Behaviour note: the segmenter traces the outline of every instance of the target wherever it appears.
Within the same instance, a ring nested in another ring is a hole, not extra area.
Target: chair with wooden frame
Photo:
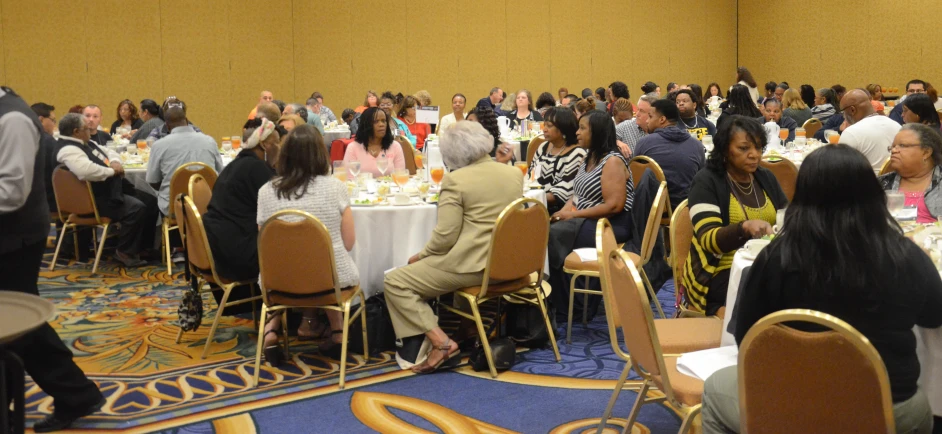
[[[599,278],[599,261],[582,261],[577,252],[572,252],[565,258],[563,271],[571,275],[567,325],[567,343],[571,343],[571,332],[575,293],[584,294],[583,311],[583,325],[587,326],[588,295],[603,295],[602,291],[588,288],[589,278]],[[661,182],[647,221],[641,245],[641,251],[645,254],[646,262],[650,259],[656,239],[659,226],[659,217],[663,212],[668,196],[666,182]],[[662,308],[654,293],[652,288],[651,293],[660,314],[664,317]],[[576,288],[576,282],[579,277],[583,277],[586,288]],[[640,261],[642,257],[631,254]]]
[[[895,171],[891,168],[890,162],[890,158],[886,158],[888,159],[882,164],[881,169],[878,175],[879,176],[881,176]]]
[[[51,177],[59,218],[63,223],[63,225],[52,260],[49,267],[50,271],[54,270],[63,241],[67,233],[71,228],[75,250],[75,258],[79,257],[79,245],[77,233],[78,227],[89,226],[93,228],[102,227],[103,231],[101,239],[97,244],[95,258],[91,274],[96,274],[100,260],[112,221],[107,217],[103,217],[99,213],[90,182],[81,180],[61,164],[54,169]],[[96,234],[95,229],[91,233]]]
[[[190,270],[196,277],[197,285],[201,293],[216,290],[224,291],[222,298],[218,305],[214,320],[204,346],[201,358],[205,359],[218,327],[224,308],[250,302],[254,303],[262,298],[258,294],[245,299],[229,303],[228,298],[235,287],[247,285],[254,289],[257,285],[257,279],[242,281],[233,281],[219,277],[217,272],[212,252],[206,234],[201,215],[192,198],[186,196],[182,198],[186,205],[181,205],[181,200],[177,199],[173,204],[176,213],[185,217],[181,222]],[[178,332],[175,342],[179,343],[184,332],[182,327]],[[204,286],[209,286],[209,290],[204,290]]]
[[[627,380],[630,371],[634,370],[642,379],[636,400],[629,415],[624,432],[630,432],[643,404],[666,401],[684,417],[679,432],[683,434],[700,411],[703,388],[703,381],[678,373],[676,363],[681,353],[719,347],[722,322],[715,318],[654,319],[648,298],[637,269],[626,252],[615,250],[606,259],[606,263],[602,268],[602,286],[607,300],[605,304],[611,344],[615,353],[627,362],[617,383],[596,432],[601,433]],[[653,385],[665,396],[648,397],[647,392]],[[627,353],[619,346],[617,328],[621,328]]]
[[[262,298],[263,302],[260,319],[253,382],[253,388],[258,386],[266,317],[281,314],[284,353],[288,356],[287,310],[293,308],[313,308],[340,311],[343,317],[339,388],[344,389],[350,325],[359,317],[361,321],[363,337],[363,358],[369,358],[365,304],[360,286],[341,288],[336,267],[333,247],[329,231],[321,221],[309,213],[297,210],[281,210],[269,217],[261,227],[258,238],[258,249]],[[359,307],[351,314],[352,301],[360,299]],[[285,217],[292,219],[286,222]]]
[[[201,174],[195,174],[190,177],[187,188],[187,195],[192,198],[194,203],[201,215],[205,214],[208,209],[208,205],[212,197],[212,184],[205,179]]]
[[[411,144],[406,140],[402,138],[395,139],[398,141],[402,149],[405,166],[409,171],[410,175],[415,175],[417,172],[417,166],[415,162],[415,151]],[[390,166],[392,169],[392,166],[390,161]],[[392,170],[390,168],[390,173]]]
[[[174,200],[179,194],[186,193],[188,184],[191,177],[196,174],[200,175],[208,182],[210,189],[215,182],[217,175],[214,169],[205,163],[199,162],[192,162],[180,166],[175,170],[171,176],[169,191],[169,196],[170,200]],[[174,213],[174,208],[172,204],[168,208],[169,215],[163,217],[161,222],[162,244],[162,252],[167,265],[167,269],[168,275],[172,274],[172,251],[169,241],[169,237],[170,231],[177,228],[177,222]]]
[[[686,290],[683,284],[684,269],[694,235],[688,204],[688,200],[684,199],[672,215],[670,228],[671,252],[670,264],[671,264],[676,299],[675,306],[679,317],[683,318],[690,317],[704,317],[704,313],[688,308],[686,297]]]
[[[535,154],[540,146],[547,141],[542,137],[534,137],[529,143],[527,148],[527,152],[526,161],[528,167],[532,167],[532,164]]]
[[[886,368],[879,354],[867,338],[849,324],[828,314],[806,309],[789,309],[767,315],[752,326],[742,341],[738,358],[738,378],[740,421],[743,432],[757,433],[778,432],[787,425],[789,432],[819,432],[892,433],[896,430],[890,385]],[[827,329],[821,332],[806,332],[789,327],[801,322]]]
[[[789,201],[793,198],[796,187],[798,173],[798,169],[789,159],[781,158],[776,161],[772,161],[766,158],[760,159],[760,166],[769,170],[772,172]]]
[[[522,197],[508,205],[498,216],[490,240],[486,265],[481,285],[457,290],[455,294],[465,299],[470,306],[471,315],[444,302],[438,306],[475,322],[492,377],[496,378],[497,374],[486,332],[478,306],[489,300],[506,296],[518,301],[536,305],[540,308],[545,322],[556,360],[561,360],[553,329],[547,312],[542,284],[544,263],[549,234],[549,216],[545,206],[537,200]]]
[[[806,137],[811,138],[823,127],[823,123],[819,119],[815,118],[810,118],[803,123],[802,127],[806,132]]]

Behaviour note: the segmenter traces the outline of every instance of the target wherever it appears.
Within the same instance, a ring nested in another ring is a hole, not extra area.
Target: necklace
[[[732,179],[731,175],[727,171],[728,181],[735,186],[737,190],[745,196],[752,194],[755,198],[756,208],[760,207],[759,200],[755,187],[754,189],[754,181],[751,175],[750,178],[749,186],[747,189],[743,189],[738,182]],[[742,196],[737,198],[744,217],[744,221],[749,220],[748,212],[742,200]],[[736,196],[735,191],[732,195]],[[748,192],[744,191],[746,190],[751,190]]]
[[[750,175],[750,180],[747,186],[743,187],[739,182],[734,180],[728,172],[727,173],[728,179],[730,180],[731,184],[743,194],[746,195],[751,195],[755,192],[754,183],[752,178]]]
[[[382,147],[375,151],[371,148],[373,147],[368,146],[367,149],[368,153],[374,157],[375,158],[381,153],[383,152]]]
[[[409,125],[413,125],[415,122],[415,120],[409,121],[408,117],[404,117],[406,118],[402,118],[405,123]]]
[[[682,124],[688,129],[693,129],[698,127],[698,119],[696,115],[694,117],[694,125],[692,126],[687,125],[683,118],[680,118]]]
[[[548,153],[551,156],[558,156],[563,153],[563,152],[567,147],[565,144],[562,146],[557,147],[556,145],[551,143],[552,146],[549,148]],[[554,149],[558,149],[558,150],[554,155],[553,151]]]

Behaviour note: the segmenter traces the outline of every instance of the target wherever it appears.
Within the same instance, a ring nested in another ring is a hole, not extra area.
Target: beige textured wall
[[[497,84],[509,93],[525,87],[535,95],[564,86],[577,94],[583,87],[597,88],[619,79],[628,83],[633,99],[639,96],[641,83],[650,79],[664,86],[669,82],[731,85],[736,64],[736,0],[475,0],[401,0],[393,3],[374,0],[315,1],[311,0],[103,0],[72,1],[50,0],[0,0],[0,82],[17,90],[28,102],[45,101],[56,106],[60,116],[73,104],[101,104],[106,127],[113,121],[119,100],[162,99],[172,94],[188,102],[191,120],[217,138],[239,132],[261,89],[271,90],[277,99],[302,103],[314,90],[321,91],[336,114],[360,104],[367,89],[412,93],[425,88],[446,111],[452,93],[465,93],[472,104]]]
[[[870,83],[877,83],[885,87],[896,87],[903,91],[907,81],[914,78],[926,80],[937,87],[942,86],[942,30],[939,21],[942,4],[939,0],[914,0],[898,1],[876,0],[815,0],[812,6],[807,0],[739,0],[739,31],[738,35],[739,63],[749,68],[759,83],[786,81],[793,85],[810,84],[817,88],[826,87],[839,83],[848,88],[863,87]]]

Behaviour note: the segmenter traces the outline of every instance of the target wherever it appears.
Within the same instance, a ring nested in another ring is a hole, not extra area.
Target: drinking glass
[[[147,144],[146,140],[138,140],[137,142],[137,146],[139,150],[143,150],[147,148]]]
[[[385,181],[381,181],[377,186],[376,193],[377,197],[381,200],[385,200],[385,199],[390,193],[390,187],[389,183]]]
[[[894,217],[903,209],[905,202],[905,196],[897,191],[889,191],[886,193],[887,201],[887,207],[889,211]]]
[[[796,128],[796,138],[799,137],[806,137],[806,132],[804,128]]]
[[[388,168],[388,160],[385,155],[381,155],[376,158],[376,165],[377,169],[381,174],[381,176],[385,176],[385,174]]]
[[[829,144],[838,144],[840,139],[840,134],[832,130],[828,130],[825,134]]]
[[[433,183],[440,185],[442,181],[444,174],[444,168],[440,166],[430,167],[430,177]]]
[[[424,199],[427,197],[428,192],[430,188],[430,183],[426,181],[422,181],[418,184],[417,189],[421,198]]]
[[[357,161],[349,161],[346,166],[347,171],[351,176],[355,181],[360,173],[360,168],[361,164]]]
[[[786,128],[781,128],[779,132],[779,137],[782,142],[783,146],[789,135],[789,130]]]
[[[241,146],[242,138],[239,136],[235,136],[231,137],[231,145],[232,149],[239,150]]]
[[[346,182],[347,178],[347,172],[345,163],[341,160],[342,161],[335,161],[332,163],[333,169],[333,176],[342,182]]]
[[[395,169],[393,172],[393,180],[397,185],[402,192],[405,185],[408,183],[410,175],[408,169]]]
[[[524,177],[526,177],[528,172],[528,164],[524,161],[520,161],[515,163],[515,167],[517,167],[522,173]]]
[[[233,149],[232,143],[227,137],[223,137],[221,144],[223,150],[228,153],[229,152]]]

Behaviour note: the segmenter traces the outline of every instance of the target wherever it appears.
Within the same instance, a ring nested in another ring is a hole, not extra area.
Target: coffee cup
[[[409,195],[404,193],[397,193],[393,198],[393,203],[396,205],[407,205],[411,202]]]

